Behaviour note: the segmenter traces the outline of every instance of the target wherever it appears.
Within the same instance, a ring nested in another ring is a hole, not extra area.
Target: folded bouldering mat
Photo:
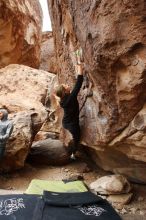
[[[121,220],[121,218],[107,201],[99,197],[88,191],[84,192],[77,192],[67,193],[43,191],[45,192],[42,196],[26,194],[8,195],[0,195],[0,219],[5,220]]]
[[[69,193],[46,192],[45,191],[42,198],[42,202],[39,204],[37,209],[36,210],[35,218],[32,220],[121,220],[120,216],[119,216],[110,204],[105,200],[99,197],[88,191],[87,192]]]
[[[35,219],[35,210],[38,206],[38,203],[40,207],[40,203],[42,200],[42,198],[38,196],[32,195],[17,194],[15,195],[0,195],[0,219],[5,220],[30,220]]]
[[[28,188],[25,193],[28,194],[32,194],[43,195],[43,191],[63,192],[83,192],[88,191],[88,190],[82,181],[73,181],[69,182],[61,181],[50,181],[34,179],[34,180],[31,181]]]

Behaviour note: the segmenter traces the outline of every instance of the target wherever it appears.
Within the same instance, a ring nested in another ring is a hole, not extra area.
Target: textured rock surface
[[[52,32],[43,32],[42,38],[41,49],[41,54],[40,69],[54,73],[57,73],[57,66],[55,50],[54,45],[54,41],[53,37]]]
[[[130,192],[131,188],[130,184],[124,176],[118,175],[111,175],[109,176],[104,176],[98,179],[90,184],[90,188],[96,192],[100,194],[106,195],[110,195],[126,193]]]
[[[46,117],[45,100],[50,87],[52,83],[55,75],[41,70],[37,70],[23,65],[12,64],[4,68],[0,69],[0,106],[4,106],[11,112],[17,112],[27,110],[33,110],[37,112],[39,112],[40,121],[45,119]]]
[[[32,140],[33,134],[32,125],[33,125],[31,117],[31,114],[27,112],[20,112],[22,113],[18,113],[12,117],[12,120],[14,125],[14,129],[10,138],[9,141],[6,146],[6,150],[4,158],[0,162],[0,171],[6,171],[6,172],[21,168],[24,166],[24,163],[30,148]]]
[[[145,46],[146,42],[146,31],[145,27],[146,23],[146,4],[144,0],[129,0],[123,1],[109,0],[97,1],[79,1],[67,0],[59,1],[48,0],[54,35],[54,39],[57,52],[57,58],[59,78],[59,82],[68,83],[72,84],[75,79],[74,58],[73,51],[82,47],[85,64],[85,70],[88,74],[89,81],[92,86],[93,96],[87,99],[84,107],[81,112],[82,138],[83,143],[93,149],[92,154],[96,162],[105,169],[119,173],[123,173],[135,180],[140,180],[146,182],[146,176],[144,173],[146,158],[145,148],[146,144],[146,133],[145,124],[146,110],[145,106],[146,92],[146,50]],[[87,90],[82,90],[81,103]]]
[[[38,0],[20,0],[22,1],[14,0],[0,0],[0,49],[1,47],[0,54],[0,68],[13,63],[24,64],[33,67],[39,67],[40,57],[41,30],[42,22],[42,12]]]
[[[28,159],[32,162],[39,164],[54,165],[63,165],[68,163],[69,161],[69,155],[68,155],[66,150],[61,141],[57,140],[54,140],[50,138],[49,139],[38,141],[33,143]],[[39,161],[38,159],[39,157]]]
[[[46,110],[45,104],[45,100],[48,92],[49,92],[49,88],[52,83],[54,79],[54,74],[49,73],[41,70],[37,70],[23,65],[12,64],[4,68],[0,69],[0,107],[6,108],[12,114],[10,115],[14,121],[14,131],[12,135],[12,141],[10,141],[7,147],[8,149],[8,153],[6,153],[6,157],[4,158],[3,163],[0,167],[6,169],[6,170],[18,168],[22,167],[30,148],[32,140],[33,140],[34,136],[39,130],[46,119],[48,114]]]
[[[54,139],[59,139],[59,134],[50,132],[40,131],[36,134],[34,141],[44,140],[49,138]]]
[[[118,205],[119,206],[120,205],[124,206],[124,205],[129,203],[131,201],[133,194],[132,193],[128,193],[128,194],[115,195],[111,195],[106,199],[115,206]]]
[[[40,131],[45,132],[50,132],[55,133],[59,135],[61,130],[62,124],[61,122],[62,118],[62,110],[60,106],[59,101],[55,95],[54,94],[54,86],[55,88],[57,83],[58,85],[58,82],[57,77],[55,77],[52,83],[49,88],[50,88],[50,92],[49,92],[45,102],[46,108],[48,112],[48,117],[42,127]]]

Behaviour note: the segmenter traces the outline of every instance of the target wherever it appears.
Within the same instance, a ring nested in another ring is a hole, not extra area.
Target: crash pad
[[[118,214],[108,202],[100,197],[94,194],[89,191],[85,192],[69,193],[60,192],[62,193],[54,192],[50,192],[44,191],[43,199],[42,200],[40,204],[38,204],[33,220],[122,220],[120,216]]]
[[[3,220],[30,220],[35,219],[35,217],[36,209],[42,200],[42,197],[37,195],[32,195],[16,194],[12,194],[10,195],[0,195],[0,219]]]
[[[88,190],[84,184],[83,181],[78,181],[80,180],[68,182],[62,181],[51,181],[43,180],[33,179],[29,185],[25,193],[28,194],[32,194],[43,195],[43,191],[63,192],[84,192],[88,191]]]

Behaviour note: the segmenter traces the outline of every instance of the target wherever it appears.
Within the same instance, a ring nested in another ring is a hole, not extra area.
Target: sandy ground
[[[84,181],[87,185],[94,181],[98,178],[104,175],[108,175],[108,173],[103,171],[103,170],[95,168],[95,166],[94,165],[89,163],[90,162],[84,162],[83,159],[78,159],[77,161],[71,162],[71,163],[67,165],[62,167],[46,166],[47,165],[39,166],[27,164],[26,165],[22,170],[9,174],[1,175],[0,178],[0,195],[5,194],[24,193],[32,179],[51,180],[59,180],[73,178],[77,176],[79,176],[83,177]],[[123,220],[145,220],[146,218],[146,186],[144,185],[138,185],[134,184],[133,187],[134,196],[130,204],[124,206],[118,210],[117,210],[122,217]]]

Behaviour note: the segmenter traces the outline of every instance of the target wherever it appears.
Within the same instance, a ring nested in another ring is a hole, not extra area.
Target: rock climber
[[[69,85],[63,84],[57,87],[55,91],[56,95],[60,98],[60,106],[63,108],[64,112],[62,123],[63,127],[68,130],[71,134],[73,138],[73,142],[70,148],[71,159],[76,159],[75,156],[76,151],[78,150],[80,139],[80,134],[79,115],[79,104],[77,98],[79,92],[81,88],[83,81],[83,63],[79,62],[76,64],[77,76],[77,80],[72,91],[71,90]]]

